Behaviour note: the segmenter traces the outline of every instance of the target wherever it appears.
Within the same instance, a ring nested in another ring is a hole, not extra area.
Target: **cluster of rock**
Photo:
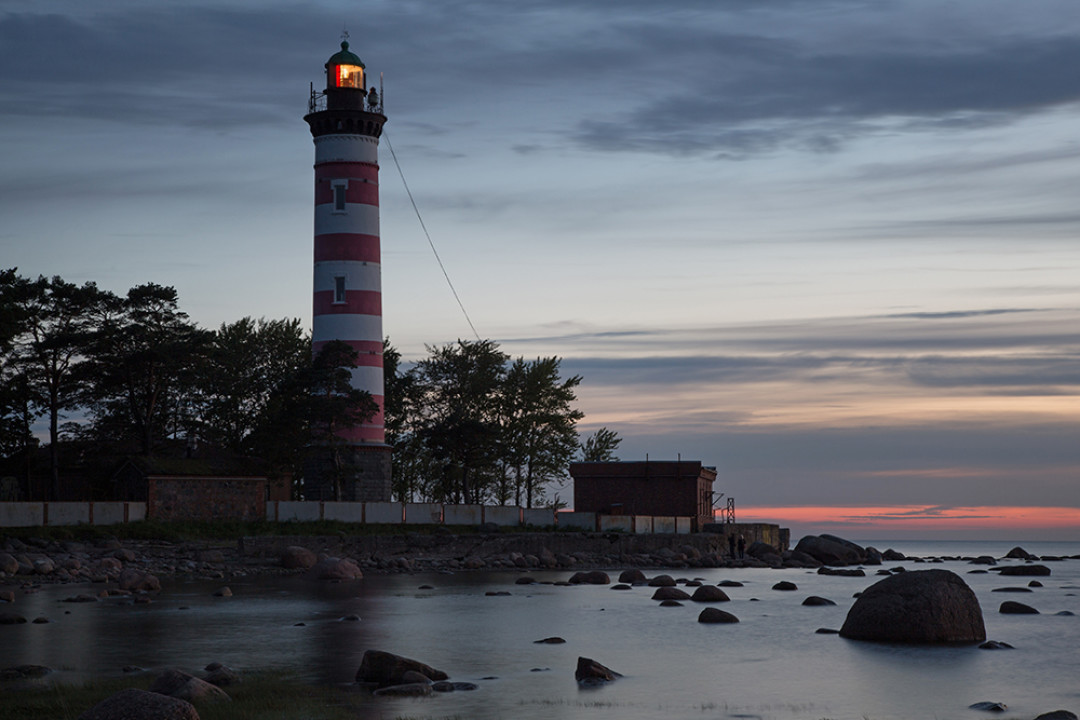
[[[130,688],[116,693],[80,715],[78,720],[200,720],[195,706],[231,701],[230,696],[221,688],[240,683],[240,676],[234,671],[218,662],[206,667],[207,675],[201,679],[190,674],[176,669],[166,671],[158,676],[147,691]]]
[[[249,570],[234,548],[212,548],[201,544],[136,541],[121,543],[115,539],[103,539],[92,543],[31,538],[24,541],[17,538],[6,538],[0,542],[0,582],[57,583],[70,582],[121,583],[133,590],[156,591],[156,577],[180,577],[198,579],[216,579],[247,574]],[[137,572],[141,579],[132,579]]]

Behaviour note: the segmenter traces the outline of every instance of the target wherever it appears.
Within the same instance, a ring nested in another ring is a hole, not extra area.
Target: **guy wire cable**
[[[454,297],[477,341],[482,341],[466,310],[464,305],[457,292],[439,255],[424,222],[404,175],[388,136],[384,130],[381,137],[385,140],[400,176],[412,206],[431,249]]]

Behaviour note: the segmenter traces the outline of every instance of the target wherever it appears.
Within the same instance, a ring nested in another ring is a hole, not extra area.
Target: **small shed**
[[[227,467],[203,459],[134,457],[126,460],[112,476],[115,500],[147,503],[147,518],[152,520],[233,521],[249,521],[265,519],[270,484],[266,476],[231,464]]]
[[[574,480],[574,511],[616,515],[691,517],[695,519],[695,531],[713,520],[713,484],[717,475],[716,468],[702,465],[701,461],[657,461],[648,460],[635,462],[583,462],[570,464],[570,473]]]

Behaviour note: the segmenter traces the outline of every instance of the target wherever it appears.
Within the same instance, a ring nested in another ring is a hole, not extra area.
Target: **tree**
[[[91,351],[94,379],[92,410],[96,432],[115,440],[132,439],[143,454],[151,454],[156,444],[165,438],[195,432],[199,413],[196,390],[199,365],[207,353],[210,334],[196,327],[178,307],[178,297],[175,289],[150,283],[132,288],[118,306],[118,312],[107,317]]]
[[[569,463],[578,449],[577,423],[584,414],[570,406],[576,399],[575,389],[583,379],[577,375],[562,381],[560,374],[560,358],[549,357],[527,362],[521,357],[512,363],[506,374],[501,395],[502,457],[513,478],[515,504],[522,505],[523,495],[525,507],[534,507],[534,501],[543,501],[544,484],[564,478]]]
[[[26,394],[25,399],[34,409],[34,416],[43,414],[48,418],[50,471],[49,498],[59,499],[59,456],[61,427],[60,423],[64,413],[79,408],[84,402],[89,377],[84,371],[87,351],[95,334],[98,309],[109,301],[110,295],[89,282],[81,286],[66,282],[60,277],[46,278],[42,276],[34,281],[8,276],[4,278],[8,298],[15,306],[20,329],[11,341],[13,349],[11,359],[12,368]]]
[[[601,427],[581,444],[582,462],[609,462],[618,461],[615,451],[622,440],[615,431],[610,430],[605,427]]]
[[[265,425],[274,395],[285,391],[298,372],[310,366],[310,341],[303,331],[299,320],[256,320],[247,317],[230,324],[223,324],[211,339],[205,362],[200,366],[198,382],[202,395],[201,432],[204,439],[220,444],[237,453],[252,451],[251,439],[256,428]]]
[[[417,431],[438,470],[429,494],[431,499],[446,502],[477,503],[484,497],[496,473],[499,448],[498,399],[508,357],[490,340],[472,342],[459,340],[442,347],[428,347],[429,356],[417,364],[415,383],[422,412]]]

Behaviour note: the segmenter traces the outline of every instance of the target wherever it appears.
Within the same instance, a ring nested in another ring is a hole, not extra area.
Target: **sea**
[[[910,557],[944,560],[886,562],[881,568],[948,569],[960,575],[979,598],[989,639],[1010,644],[1014,649],[986,650],[973,645],[928,647],[850,641],[817,629],[840,629],[857,593],[879,580],[876,566],[866,566],[866,577],[825,576],[805,569],[645,569],[649,576],[663,573],[712,585],[730,579],[743,585],[724,588],[731,601],[714,605],[739,617],[738,624],[707,625],[696,622],[703,605],[685,600],[682,607],[660,607],[650,586],[618,591],[607,585],[560,586],[570,571],[529,571],[539,584],[517,585],[523,571],[374,575],[352,582],[320,583],[298,577],[229,579],[233,597],[214,597],[223,582],[169,582],[152,605],[133,605],[121,600],[69,604],[64,599],[99,586],[53,585],[19,598],[13,609],[28,617],[46,616],[51,622],[0,627],[1,665],[44,664],[56,670],[43,682],[79,682],[92,677],[120,675],[125,665],[153,672],[173,666],[195,672],[214,661],[240,670],[276,669],[311,683],[350,685],[366,649],[384,650],[420,660],[478,688],[418,698],[370,697],[362,717],[376,719],[549,720],[553,718],[611,719],[880,720],[927,718],[974,720],[989,713],[969,708],[977,702],[1003,703],[1008,709],[995,717],[1031,719],[1059,708],[1080,714],[1080,559],[1049,560],[1051,575],[1002,577],[964,559],[986,555],[1001,558],[1015,545],[1039,556],[1080,556],[1080,543],[856,540],[881,550],[892,548]],[[623,675],[617,681],[595,688],[579,688],[573,674],[579,657],[591,658]],[[1032,615],[1001,614],[998,607],[1006,600],[1020,601],[1040,611]],[[802,601],[811,594],[831,599],[835,606],[803,606]],[[795,583],[796,592],[771,589],[782,579]],[[567,642],[541,645],[535,641],[556,635]],[[994,592],[1007,586],[1031,592]],[[1023,562],[1000,559],[996,567]]]

